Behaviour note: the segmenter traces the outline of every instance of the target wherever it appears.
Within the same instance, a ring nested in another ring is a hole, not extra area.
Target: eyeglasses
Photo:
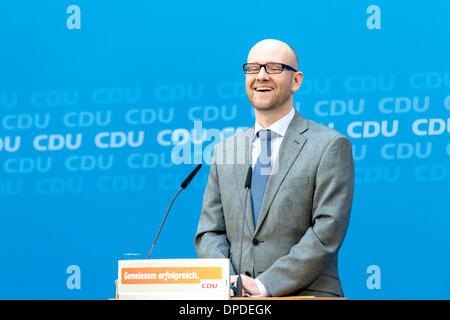
[[[264,68],[267,74],[278,74],[282,72],[284,68],[285,69],[295,72],[297,72],[297,70],[290,66],[282,63],[275,63],[272,62],[264,64],[252,63],[247,63],[243,65],[244,72],[247,74],[258,74],[262,66]]]

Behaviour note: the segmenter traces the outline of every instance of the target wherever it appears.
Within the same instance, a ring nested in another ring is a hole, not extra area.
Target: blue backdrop
[[[145,257],[156,234],[167,206],[185,176],[200,162],[206,163],[191,185],[177,199],[153,254],[154,258],[196,258],[193,242],[209,169],[208,162],[214,139],[200,139],[198,120],[204,133],[217,128],[226,136],[253,124],[254,117],[245,93],[242,66],[251,47],[261,39],[274,38],[287,42],[297,50],[305,81],[294,97],[295,107],[305,117],[335,128],[350,138],[354,149],[356,184],[350,226],[340,254],[339,266],[345,295],[351,299],[450,299],[450,219],[448,201],[450,181],[450,38],[449,1],[279,1],[95,1],[11,1],[0,4],[0,233],[0,299],[106,299],[114,296],[114,280],[117,276],[117,261],[126,253],[140,253]],[[175,164],[172,152],[177,143],[192,145],[190,156]]]

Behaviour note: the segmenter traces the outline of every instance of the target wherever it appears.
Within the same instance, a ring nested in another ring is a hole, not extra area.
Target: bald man
[[[195,240],[196,251],[200,258],[230,258],[231,283],[236,284],[237,274],[241,274],[244,296],[274,296],[301,295],[327,297],[343,296],[338,270],[338,252],[343,242],[347,229],[352,205],[354,181],[354,166],[350,141],[339,132],[304,118],[293,109],[293,95],[301,86],[303,75],[298,69],[298,58],[294,50],[287,44],[272,38],[258,42],[251,48],[244,69],[246,79],[245,84],[248,97],[254,109],[256,121],[253,127],[219,143],[215,147]],[[244,186],[249,166],[252,170],[251,188],[247,191]]]

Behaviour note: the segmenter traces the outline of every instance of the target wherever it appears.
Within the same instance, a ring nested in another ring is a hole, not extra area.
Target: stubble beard
[[[291,92],[287,91],[289,90],[284,89],[276,95],[272,97],[269,101],[258,101],[258,98],[256,97],[254,92],[253,91],[249,97],[249,99],[251,103],[255,109],[261,112],[268,112],[275,111],[282,108],[290,100],[291,96]]]

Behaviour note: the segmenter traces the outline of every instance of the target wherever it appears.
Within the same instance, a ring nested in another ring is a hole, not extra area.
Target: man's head
[[[257,73],[253,74],[246,73],[246,89],[248,97],[255,109],[255,112],[277,114],[279,113],[283,115],[289,111],[293,103],[293,93],[298,90],[302,82],[303,76],[301,72],[297,72],[284,68],[280,73],[274,74],[268,73],[264,67],[261,67]],[[253,46],[248,55],[247,63],[251,63],[266,64],[270,62],[286,64],[298,71],[298,60],[296,52],[287,44],[278,40],[271,39],[267,39],[259,42]]]

